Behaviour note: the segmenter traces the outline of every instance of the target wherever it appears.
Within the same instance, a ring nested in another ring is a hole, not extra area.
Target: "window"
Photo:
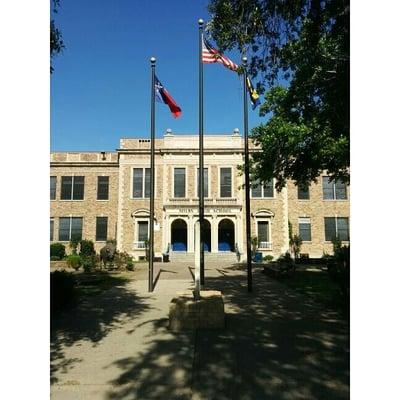
[[[302,185],[298,186],[298,199],[305,200],[309,200],[310,198],[309,190],[309,186],[300,186]]]
[[[150,175],[151,173],[150,168],[133,168],[133,198],[144,198],[142,197],[149,198],[150,196]],[[144,179],[142,178],[144,174]]]
[[[148,240],[148,234],[149,236],[148,229],[148,221],[138,221],[138,241],[140,242],[144,242]]]
[[[52,219],[50,219],[50,241],[51,241],[55,240],[53,239],[54,227],[54,220]]]
[[[208,168],[204,168],[203,171],[204,190],[204,197],[207,198],[208,196]],[[197,169],[197,197],[199,197],[200,188],[199,169],[198,167]]]
[[[107,239],[108,218],[109,217],[96,217],[96,241],[106,241]]]
[[[274,191],[273,180],[269,180],[271,181],[266,182],[263,187],[263,197],[266,198],[273,198],[274,196]]]
[[[341,181],[333,181],[329,182],[329,177],[324,175],[323,180],[323,199],[330,200],[343,200],[347,199],[347,188],[345,183]]]
[[[345,183],[341,181],[336,181],[335,186],[335,195],[336,199],[343,200],[347,199],[347,188]]]
[[[230,168],[221,168],[220,171],[220,197],[232,197],[232,169]]]
[[[56,187],[57,177],[55,176],[51,176],[50,179],[50,200],[55,200],[56,198]]]
[[[349,226],[347,217],[325,217],[325,241],[331,241],[335,237],[336,237],[343,241],[349,241]]]
[[[107,176],[98,176],[97,189],[97,200],[108,200],[109,198],[109,177]]]
[[[63,176],[61,179],[61,200],[83,200],[84,196],[84,176]]]
[[[340,240],[347,241],[349,240],[349,233],[348,218],[342,217],[337,217],[336,220],[337,236]]]
[[[259,181],[257,180],[254,184],[254,185],[251,189],[251,194],[252,198],[273,198],[274,195],[274,191],[273,180],[267,181],[264,185],[260,185]]]
[[[59,241],[70,241],[71,238],[82,239],[82,217],[61,217],[59,220]]]
[[[262,187],[257,181],[256,186],[251,187],[251,196],[254,198],[261,198],[262,196]]]
[[[299,234],[300,238],[304,241],[311,241],[311,225],[310,218],[299,218]]]
[[[185,175],[186,171],[185,168],[174,168],[174,197],[177,198],[184,198],[186,193],[185,182]]]
[[[269,230],[268,221],[258,221],[257,224],[258,224],[257,228],[258,234],[259,247],[263,247],[262,246],[261,242],[269,242]]]

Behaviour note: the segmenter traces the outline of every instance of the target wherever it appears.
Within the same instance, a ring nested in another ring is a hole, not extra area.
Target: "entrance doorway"
[[[218,251],[224,251],[229,252],[227,251],[233,252],[235,249],[234,244],[235,246],[235,240],[234,223],[229,219],[224,219],[219,222],[218,228]]]
[[[204,227],[203,238],[204,248],[204,252],[210,252],[211,250],[211,225],[209,221],[205,219],[204,220]]]
[[[172,222],[171,227],[171,242],[172,250],[175,251],[179,251],[186,252],[187,250],[187,226],[186,222],[182,219],[177,219]]]

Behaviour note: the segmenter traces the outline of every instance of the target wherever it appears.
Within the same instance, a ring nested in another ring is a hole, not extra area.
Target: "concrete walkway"
[[[147,266],[141,265],[134,273],[134,280],[126,285],[114,288],[94,298],[70,312],[54,320],[51,341],[51,391],[53,399],[139,399],[144,400],[203,399],[207,400],[318,399],[349,399],[349,338],[348,325],[335,312],[322,309],[319,305],[267,277],[256,268],[253,275],[254,291],[247,294],[245,272],[242,267],[231,265],[226,266],[206,265],[206,284],[209,289],[221,290],[224,296],[226,315],[226,329],[222,331],[205,331],[174,333],[167,329],[169,303],[176,291],[192,288],[192,276],[187,264],[156,264],[156,287],[152,294],[147,293]]]

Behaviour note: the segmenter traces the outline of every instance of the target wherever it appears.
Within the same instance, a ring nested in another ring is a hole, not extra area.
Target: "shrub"
[[[287,253],[281,255],[278,259],[277,262],[281,264],[292,264],[293,262],[293,260],[289,252],[285,252]]]
[[[335,255],[339,250],[340,252],[341,246],[342,248],[342,243],[339,237],[334,236],[331,240],[332,246],[333,244],[333,249]]]
[[[88,273],[92,271],[96,266],[96,256],[94,255],[90,255],[92,256],[86,256],[82,257],[81,255],[81,264],[85,273]]]
[[[132,257],[130,257],[127,261],[126,268],[127,270],[132,271],[134,270],[134,263]]]
[[[296,267],[295,261],[293,259],[289,251],[285,252],[287,253],[281,255],[277,260],[277,264],[282,268],[286,270],[288,270],[295,271]]]
[[[105,266],[107,270],[114,270],[115,266],[114,260],[112,261],[107,261]]]
[[[64,271],[55,271],[50,274],[50,302],[51,312],[63,309],[74,301],[75,297],[75,289],[76,283],[75,279],[72,274],[67,272],[63,270]]]
[[[257,236],[253,236],[251,239],[251,243],[252,255],[254,256],[257,250],[259,243],[258,237]]]
[[[64,258],[65,256],[65,246],[61,243],[54,243],[50,244],[50,257],[57,257],[57,260],[60,260]]]
[[[102,266],[101,258],[99,254],[95,254],[93,257],[95,264],[95,268],[101,268]]]
[[[58,261],[61,259],[57,256],[50,256],[50,261]]]
[[[289,245],[294,257],[295,262],[301,250],[302,242],[302,238],[298,235],[293,235],[293,231],[291,222],[289,221],[288,225],[289,237]]]
[[[107,240],[106,245],[100,249],[100,259],[105,267],[108,262],[113,261],[116,251],[116,241],[114,240]]]
[[[123,265],[124,262],[122,253],[121,253],[117,251],[116,252],[113,259],[114,265],[116,269],[120,269],[124,266]]]
[[[347,305],[349,304],[350,300],[350,246],[341,246],[341,241],[337,241],[334,244],[334,254],[327,263],[328,267],[328,272],[330,277],[339,287],[342,293],[344,299]]]
[[[342,265],[350,267],[350,246],[343,246],[341,247],[336,249],[334,255],[334,257],[339,264],[344,264]]]
[[[263,260],[266,262],[271,262],[273,260],[273,256],[271,255],[268,255],[264,256]]]
[[[94,243],[90,240],[81,240],[80,243],[80,255],[84,257],[89,257],[95,254],[94,245]]]
[[[74,268],[77,272],[81,266],[82,261],[80,256],[76,254],[72,254],[68,256],[67,257],[67,265],[72,268]]]
[[[72,254],[77,254],[77,250],[79,243],[81,239],[78,237],[72,237],[69,243],[69,245],[72,251]]]
[[[129,270],[133,270],[133,260],[131,256],[128,253],[124,252],[116,252],[115,256],[114,257],[114,264],[117,269],[119,269],[124,268]]]

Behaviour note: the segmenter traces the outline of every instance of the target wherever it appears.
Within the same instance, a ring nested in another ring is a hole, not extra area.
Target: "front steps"
[[[215,253],[205,252],[204,255],[205,262],[210,262],[233,263],[237,263],[238,261],[235,252],[223,252]],[[170,252],[170,258],[169,256],[171,262],[177,262],[194,263],[195,257],[194,253],[180,252]]]

